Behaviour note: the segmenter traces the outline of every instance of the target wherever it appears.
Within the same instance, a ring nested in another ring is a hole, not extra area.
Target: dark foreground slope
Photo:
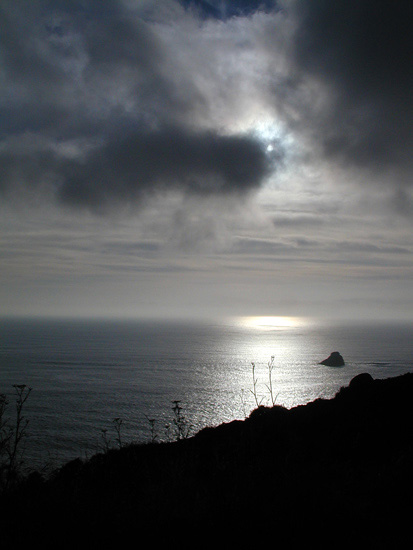
[[[190,439],[168,444],[133,446],[95,456],[87,462],[74,461],[64,466],[48,482],[32,475],[15,493],[3,497],[1,504],[1,538],[15,544],[40,542],[60,547],[78,540],[98,548],[103,543],[119,544],[128,540],[139,546],[146,533],[152,542],[199,547],[202,542],[219,546],[247,542],[262,546],[269,540],[273,545],[295,547],[301,543],[335,547],[357,542],[372,548],[401,548],[413,541],[413,373],[386,380],[374,380],[368,375],[359,375],[332,400],[320,400],[289,410],[280,407],[256,409],[247,420],[205,429]]]

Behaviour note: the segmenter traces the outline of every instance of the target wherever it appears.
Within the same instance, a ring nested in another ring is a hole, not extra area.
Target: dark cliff
[[[85,462],[79,460],[68,463],[46,481],[33,474],[13,492],[1,498],[1,540],[14,543],[43,541],[59,547],[68,541],[99,544],[131,541],[141,543],[146,534],[153,542],[198,545],[206,542],[232,545],[243,542],[263,544],[268,535],[272,543],[293,545],[316,543],[321,547],[353,543],[365,544],[369,547],[394,548],[413,541],[410,526],[413,508],[413,374],[382,380],[373,380],[368,374],[357,376],[331,400],[319,400],[290,410],[280,407],[261,407],[252,412],[248,419],[202,430],[194,437],[173,443],[134,445],[95,456]]]

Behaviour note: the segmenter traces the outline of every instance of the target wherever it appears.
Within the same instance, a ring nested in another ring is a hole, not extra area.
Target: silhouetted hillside
[[[198,548],[201,541],[217,546],[247,542],[263,547],[269,534],[272,545],[297,545],[301,542],[334,547],[351,543],[365,544],[369,548],[399,548],[413,541],[410,525],[413,509],[413,373],[385,380],[374,380],[366,373],[355,378],[331,400],[320,400],[289,410],[278,406],[271,408],[261,407],[253,411],[248,419],[202,430],[192,438],[174,443],[135,445],[97,455],[85,462],[78,460],[65,464],[48,482],[33,474],[11,495],[3,496],[1,504],[2,538],[14,544],[41,541],[60,547],[67,542],[80,541],[96,545],[122,543],[131,539],[135,545],[141,544],[146,533],[153,543],[191,544]]]

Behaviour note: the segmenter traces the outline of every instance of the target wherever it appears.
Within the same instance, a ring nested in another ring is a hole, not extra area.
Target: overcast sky
[[[413,310],[413,189],[413,118],[412,114],[413,4],[410,0],[242,0],[0,0],[0,315],[26,315],[140,317],[271,315],[411,319]]]

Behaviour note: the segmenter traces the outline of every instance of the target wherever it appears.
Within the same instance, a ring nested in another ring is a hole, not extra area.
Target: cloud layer
[[[6,314],[112,315],[241,314],[296,315],[338,312],[339,316],[411,318],[413,189],[412,184],[412,1],[332,0],[33,0],[26,2],[3,0],[0,4],[0,251],[0,302]]]
[[[306,163],[315,166],[321,161],[348,171],[353,179],[367,179],[395,189],[393,204],[408,215],[412,174],[413,117],[411,95],[413,74],[411,70],[413,5],[407,0],[391,3],[380,0],[342,0],[332,3],[327,0],[239,1],[164,0],[160,2],[119,0],[56,2],[36,0],[23,8],[8,0],[0,8],[1,72],[0,188],[6,195],[16,188],[43,189],[63,203],[97,209],[121,202],[140,204],[145,196],[167,189],[198,195],[240,194],[258,189],[281,169],[295,173],[298,149]]]

